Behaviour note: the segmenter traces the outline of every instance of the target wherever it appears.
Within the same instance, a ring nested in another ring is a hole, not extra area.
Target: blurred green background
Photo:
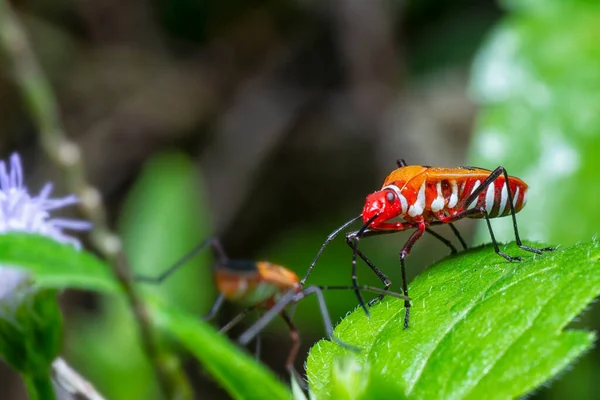
[[[378,188],[399,157],[413,163],[447,166],[470,164],[492,169],[501,164],[530,185],[529,204],[518,216],[522,237],[563,246],[589,239],[599,231],[600,72],[600,6],[591,1],[506,0],[502,4],[476,0],[392,2],[378,0],[312,1],[241,1],[157,0],[153,2],[108,0],[89,2],[23,0],[12,2],[24,22],[37,53],[57,93],[61,115],[69,134],[83,149],[89,177],[105,196],[113,225],[122,235],[132,266],[137,272],[158,273],[208,235],[218,235],[231,258],[268,259],[303,274],[328,233],[361,211],[365,196]],[[152,375],[142,357],[128,310],[113,300],[70,291],[61,300],[66,314],[65,357],[111,399],[150,399],[156,396]],[[7,74],[0,75],[0,149],[4,157],[16,149],[23,154],[32,190],[48,179],[60,183],[59,175],[42,155],[33,127]],[[149,289],[200,316],[207,311],[215,294],[210,276],[210,254],[203,254],[162,287]],[[600,398],[592,378],[600,375],[599,349],[595,349],[554,383],[532,395],[535,399]],[[327,249],[309,282],[321,284],[350,284],[350,252],[341,238]],[[399,286],[398,252],[408,234],[361,241],[362,250]],[[290,342],[284,324],[276,320],[265,334],[262,359],[287,381],[284,364]],[[301,303],[295,316],[303,339],[302,355],[324,333],[314,299]],[[417,244],[408,262],[411,278],[449,251],[428,236]],[[185,366],[201,399],[228,398],[191,360]],[[22,399],[26,395],[17,376],[0,365],[1,398]],[[336,321],[357,304],[352,293],[326,293],[331,315]],[[483,223],[466,221],[456,224],[471,244],[490,241]],[[592,308],[576,324],[596,331],[600,326],[600,311]],[[492,224],[503,241],[513,240],[506,220]],[[240,310],[228,305],[214,323],[222,326]],[[378,284],[376,277],[361,265],[358,275],[361,283]],[[451,238],[446,226],[436,230]]]

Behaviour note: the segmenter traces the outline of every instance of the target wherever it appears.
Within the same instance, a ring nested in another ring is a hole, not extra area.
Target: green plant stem
[[[37,376],[27,375],[23,375],[23,379],[25,383],[28,395],[30,400],[53,400],[56,398],[54,389],[50,375],[44,376],[43,377]]]
[[[168,366],[161,362],[162,358],[156,343],[155,334],[145,306],[134,289],[126,257],[123,252],[120,238],[108,228],[105,209],[99,192],[87,182],[80,149],[77,145],[69,140],[59,117],[58,107],[53,91],[38,62],[30,46],[21,22],[6,0],[0,0],[0,50],[4,52],[4,57],[38,130],[42,146],[50,158],[62,172],[69,190],[78,195],[81,201],[80,206],[85,216],[94,226],[91,236],[92,243],[109,262],[115,276],[123,289],[138,326],[143,348],[156,374],[162,391],[170,399],[173,394],[187,391],[178,387],[181,379],[173,379]]]

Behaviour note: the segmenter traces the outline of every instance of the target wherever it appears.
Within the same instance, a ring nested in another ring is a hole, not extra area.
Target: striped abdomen
[[[526,196],[528,187],[524,182],[517,178],[509,177],[508,186],[505,184],[505,180],[503,176],[500,176],[485,189],[481,193],[474,201],[464,205],[464,209],[471,209],[478,206],[483,207],[491,218],[510,215],[510,209],[508,189],[509,187],[512,195],[512,202],[515,212],[520,211],[524,206],[526,202]],[[484,180],[469,178],[464,180],[459,187],[460,198],[466,200],[469,196]],[[481,215],[473,215],[472,218],[481,218]]]
[[[503,176],[499,177],[480,193],[477,198],[467,204],[466,202],[470,195],[481,185],[488,175],[478,174],[451,174],[438,171],[429,171],[412,179],[407,183],[401,182],[387,183],[380,192],[375,193],[368,198],[364,213],[372,209],[384,215],[386,209],[380,205],[385,201],[379,193],[383,193],[387,190],[393,191],[399,200],[397,216],[401,216],[408,221],[413,221],[423,217],[427,220],[440,220],[453,216],[466,209],[471,209],[479,206],[486,209],[490,217],[499,217],[509,215],[510,210],[508,190]],[[513,204],[516,212],[520,211],[525,204],[527,185],[519,179],[514,177],[509,177],[509,186],[511,190]],[[471,218],[481,218],[482,214],[473,214]],[[386,220],[391,216],[385,215]]]

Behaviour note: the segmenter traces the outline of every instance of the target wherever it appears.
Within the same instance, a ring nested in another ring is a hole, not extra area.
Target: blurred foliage
[[[186,157],[178,153],[165,153],[155,157],[147,163],[123,208],[120,229],[133,271],[138,274],[154,276],[165,270],[210,233],[211,229],[201,182],[193,165]],[[153,373],[141,351],[138,334],[129,309],[123,299],[105,298],[102,302],[103,315],[83,318],[69,342],[68,350],[74,360],[103,393],[112,399],[157,398]],[[212,297],[210,288],[211,276],[208,261],[211,254],[201,254],[166,281],[158,286],[140,288],[198,316],[207,310]],[[115,381],[122,382],[114,386]]]
[[[24,328],[27,321],[48,324],[51,330],[34,328],[31,332],[18,333],[11,338],[5,336],[6,330],[0,330],[2,350],[6,341],[13,346],[6,350],[19,351],[15,354],[18,364],[10,363],[16,368],[34,379],[44,372],[49,373],[49,366],[57,354],[60,341],[60,318],[54,292],[47,289],[61,289],[72,287],[102,291],[113,294],[111,305],[125,303],[122,299],[118,302],[113,300],[120,298],[114,278],[106,273],[108,266],[91,256],[68,245],[60,243],[46,237],[26,234],[8,234],[0,236],[0,262],[5,263],[9,262],[16,267],[24,268],[32,273],[32,279],[40,290],[35,302],[25,302],[19,310],[19,316],[28,318],[18,318],[17,322]],[[201,361],[209,372],[236,398],[290,398],[287,390],[271,373],[210,326],[202,321],[192,312],[186,312],[180,304],[168,305],[174,301],[156,292],[147,296],[151,316],[157,327],[180,343]],[[137,328],[129,325],[128,329],[118,328],[123,337],[117,337],[113,333],[115,326],[110,325],[98,326],[99,334],[109,337],[104,344],[101,337],[93,337],[87,344],[87,362],[102,365],[113,359],[121,362],[129,379],[142,379],[129,382],[120,377],[112,377],[121,389],[121,393],[109,387],[105,387],[104,394],[113,391],[117,393],[114,398],[129,393],[141,392],[142,388],[149,391],[148,385],[154,378],[139,349]],[[59,254],[65,262],[54,264]],[[33,340],[22,341],[24,334]],[[44,358],[44,352],[50,352],[50,358]],[[105,346],[102,353],[97,342]],[[168,160],[173,161],[173,157],[164,157],[163,161]],[[185,396],[176,398],[191,398],[191,392]],[[260,386],[251,390],[258,382]],[[150,398],[148,393],[142,398]],[[38,267],[45,264],[46,269]],[[34,253],[36,257],[27,256]]]
[[[600,35],[600,4],[586,5],[573,3],[545,7],[543,12],[522,12],[507,18],[497,27],[478,56],[473,73],[473,93],[484,106],[479,115],[468,162],[493,168],[501,163],[511,173],[523,179],[530,185],[528,205],[519,216],[521,233],[526,238],[567,245],[589,237],[599,231],[600,215],[595,211],[600,193],[600,186],[592,184],[600,167],[600,158],[596,157],[600,146],[600,71],[597,66],[600,61],[600,47],[597,40]],[[513,237],[510,221],[494,224],[499,237],[505,240]],[[482,225],[479,240],[490,240]]]
[[[404,316],[403,301],[395,299],[373,306],[370,319],[359,309],[345,319],[334,331],[338,338],[363,350],[354,356],[362,366],[380,376],[378,387],[383,382],[401,385],[407,397],[416,399],[515,398],[524,395],[550,380],[591,346],[595,338],[594,332],[562,329],[600,294],[599,242],[595,241],[541,255],[526,255],[521,263],[510,263],[495,253],[492,245],[477,248],[447,258],[437,263],[412,282],[409,290],[413,304],[409,329],[404,329],[402,322]],[[349,351],[331,342],[322,340],[310,352],[307,370],[311,387],[319,398],[337,398],[332,392],[331,371],[336,359]],[[505,252],[511,254],[522,251],[512,244]],[[353,381],[365,379],[359,374],[355,374]]]
[[[211,374],[228,392],[234,399],[290,399],[289,390],[273,376],[273,374],[248,355],[241,352],[237,346],[193,315],[184,313],[173,307],[167,307],[155,303],[152,307],[154,316],[159,327],[176,337],[203,365]]]
[[[600,196],[597,173],[600,169],[600,75],[600,45],[600,3],[593,1],[543,1],[505,0],[506,4],[513,10],[494,30],[479,53],[473,69],[472,92],[483,106],[477,120],[476,130],[470,150],[469,163],[493,168],[500,164],[506,167],[509,173],[525,180],[529,184],[528,205],[518,216],[520,234],[524,238],[567,246],[599,233],[600,217],[597,207]],[[594,392],[593,376],[600,374],[599,352],[595,350],[555,384],[547,395],[553,398],[589,398],[599,395]],[[513,240],[512,224],[507,219],[492,223],[499,240]],[[600,313],[596,310],[583,317],[583,325],[600,330]],[[489,242],[489,235],[484,226],[480,225],[476,242]]]
[[[35,287],[50,289],[61,289],[66,287],[105,292],[118,292],[119,286],[114,282],[110,271],[103,262],[86,252],[74,249],[72,245],[61,244],[50,238],[44,236],[19,232],[3,234],[0,243],[0,262],[7,265],[24,266],[35,275]]]

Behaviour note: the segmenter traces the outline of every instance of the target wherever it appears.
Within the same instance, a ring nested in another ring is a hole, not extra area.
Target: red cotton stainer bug
[[[226,332],[253,310],[265,311],[264,315],[238,338],[239,344],[246,345],[260,333],[277,315],[281,315],[287,326],[293,343],[285,365],[301,385],[302,381],[293,366],[300,344],[299,333],[285,309],[290,303],[296,303],[305,297],[312,294],[316,296],[327,335],[336,343],[350,350],[359,351],[355,347],[341,341],[333,335],[333,329],[322,291],[327,290],[363,290],[409,300],[406,296],[378,288],[367,286],[310,286],[303,289],[295,273],[281,266],[265,261],[254,261],[232,260],[228,258],[217,239],[208,238],[193,249],[172,266],[157,277],[135,276],[137,282],[160,283],[181,267],[207,246],[211,247],[217,260],[213,268],[214,281],[219,294],[204,320],[212,319],[218,312],[225,300],[248,307],[224,327],[221,331]],[[261,344],[257,339],[257,353]]]
[[[385,180],[381,189],[367,196],[362,213],[344,224],[329,235],[317,254],[300,284],[304,284],[325,248],[335,237],[358,219],[362,218],[364,223],[360,229],[346,234],[346,242],[353,249],[352,266],[352,284],[361,307],[369,314],[361,295],[357,289],[356,268],[356,258],[357,254],[376,273],[388,289],[391,282],[358,248],[358,242],[361,238],[399,232],[414,228],[415,229],[400,251],[400,258],[403,294],[408,296],[408,292],[405,268],[405,259],[418,239],[427,231],[446,244],[455,252],[449,241],[429,230],[427,226],[449,224],[466,249],[466,245],[451,222],[464,218],[485,218],[495,252],[509,261],[520,261],[520,257],[510,256],[499,250],[489,219],[511,215],[516,242],[521,249],[538,254],[553,248],[536,249],[522,244],[517,227],[516,215],[525,205],[528,186],[520,179],[509,175],[501,165],[492,171],[481,168],[463,166],[454,168],[409,165],[403,160],[397,160],[398,168],[391,172]],[[405,300],[405,310],[404,327],[408,329],[410,313],[410,300]],[[396,217],[400,221],[391,221]]]

